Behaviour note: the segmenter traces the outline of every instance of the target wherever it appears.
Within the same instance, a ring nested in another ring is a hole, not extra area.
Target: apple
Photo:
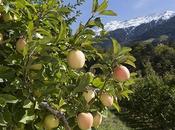
[[[13,20],[17,21],[18,19],[18,18],[15,14],[13,17]]]
[[[129,71],[125,66],[121,65],[119,66],[118,66],[114,69],[113,74],[113,78],[118,81],[125,81],[129,79],[130,77],[130,72]]]
[[[95,96],[95,94],[93,90],[88,90],[84,92],[83,91],[83,96],[85,99],[88,104]]]
[[[113,104],[113,96],[112,96],[107,93],[102,93],[100,97],[100,100],[104,106],[109,107],[111,107]]]
[[[97,112],[93,118],[93,127],[98,128],[99,126],[102,122],[102,117],[101,113]]]
[[[33,96],[39,97],[37,98],[41,97],[42,94],[40,90],[36,89],[38,90],[34,90],[33,94],[35,95]]]
[[[85,63],[85,56],[83,52],[79,50],[73,50],[71,51],[70,51],[67,58],[69,66],[74,69],[79,69],[83,67]]]
[[[2,44],[3,38],[3,34],[1,32],[0,34],[0,44]]]
[[[42,64],[34,64],[30,66],[30,69],[35,70],[41,70],[42,68]]]
[[[24,49],[26,45],[26,43],[25,39],[21,38],[17,40],[19,41],[16,42],[16,49],[19,53],[23,53],[22,52]]]
[[[86,130],[91,128],[93,124],[93,117],[91,113],[82,113],[78,114],[77,120],[79,128],[83,130]]]
[[[0,0],[0,5],[3,5],[3,0]]]
[[[6,22],[13,20],[13,17],[8,13],[7,13],[3,15],[3,20]]]
[[[54,128],[58,127],[59,123],[59,120],[53,115],[47,115],[44,120],[44,125],[45,129],[50,130]]]

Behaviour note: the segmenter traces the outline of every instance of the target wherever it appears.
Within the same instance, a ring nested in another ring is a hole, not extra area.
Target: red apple
[[[74,69],[79,69],[83,67],[85,63],[85,56],[83,52],[79,50],[73,50],[69,52],[68,57],[67,56],[69,66]]]
[[[82,113],[78,114],[77,120],[79,128],[83,130],[86,130],[91,128],[93,124],[93,117],[91,113]]]
[[[125,81],[129,79],[130,77],[130,72],[129,71],[125,66],[121,65],[119,66],[118,66],[114,69],[113,74],[113,78],[118,81]]]
[[[102,93],[100,97],[100,100],[104,106],[109,107],[111,107],[113,104],[113,96],[112,96],[107,93]]]
[[[59,123],[59,120],[53,115],[47,115],[44,120],[44,128],[45,126],[46,130],[50,130],[54,128],[58,127]]]
[[[93,90],[88,90],[84,92],[83,91],[83,95],[85,99],[87,102],[88,104],[95,96],[95,94]]]
[[[102,117],[101,113],[97,112],[93,118],[93,127],[98,128],[99,126],[102,122]]]
[[[18,39],[18,41],[16,43],[16,49],[19,53],[23,53],[22,52],[24,49],[26,45],[26,41],[22,38]]]

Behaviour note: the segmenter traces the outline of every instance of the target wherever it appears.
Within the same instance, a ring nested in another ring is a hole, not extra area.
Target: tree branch
[[[59,119],[61,119],[63,121],[65,129],[67,130],[71,130],[71,129],[65,116],[63,112],[58,111],[54,109],[46,102],[41,102],[40,106],[48,110],[49,111]]]

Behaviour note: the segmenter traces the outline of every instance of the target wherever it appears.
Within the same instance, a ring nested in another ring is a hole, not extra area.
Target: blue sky
[[[110,17],[108,16],[102,17],[103,22],[106,23],[111,21],[112,20],[126,20],[140,16],[143,16],[155,13],[165,12],[163,11],[170,10],[175,11],[175,0],[109,0],[109,5],[108,9],[111,9],[115,11],[118,15],[119,16],[114,17]],[[92,2],[94,0],[86,0],[86,2],[79,8],[82,12],[82,14],[78,19],[78,21],[74,24],[72,26],[73,30],[78,27],[78,23],[87,21],[87,20],[89,17],[91,12]],[[66,0],[64,1],[73,3],[71,2],[77,1],[75,0]],[[100,3],[103,0],[99,0]]]

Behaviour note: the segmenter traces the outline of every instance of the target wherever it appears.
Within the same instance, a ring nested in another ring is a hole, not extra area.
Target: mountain
[[[173,11],[166,11],[160,14],[154,14],[147,16],[134,18],[134,19],[123,21],[112,21],[108,23],[104,26],[105,30],[109,32],[109,37],[113,37],[116,38],[119,42],[124,43],[128,43],[137,41],[141,41],[149,39],[154,39],[158,38],[162,36],[167,36],[167,37],[175,40],[175,12]],[[97,34],[99,31],[101,30],[97,30]]]

